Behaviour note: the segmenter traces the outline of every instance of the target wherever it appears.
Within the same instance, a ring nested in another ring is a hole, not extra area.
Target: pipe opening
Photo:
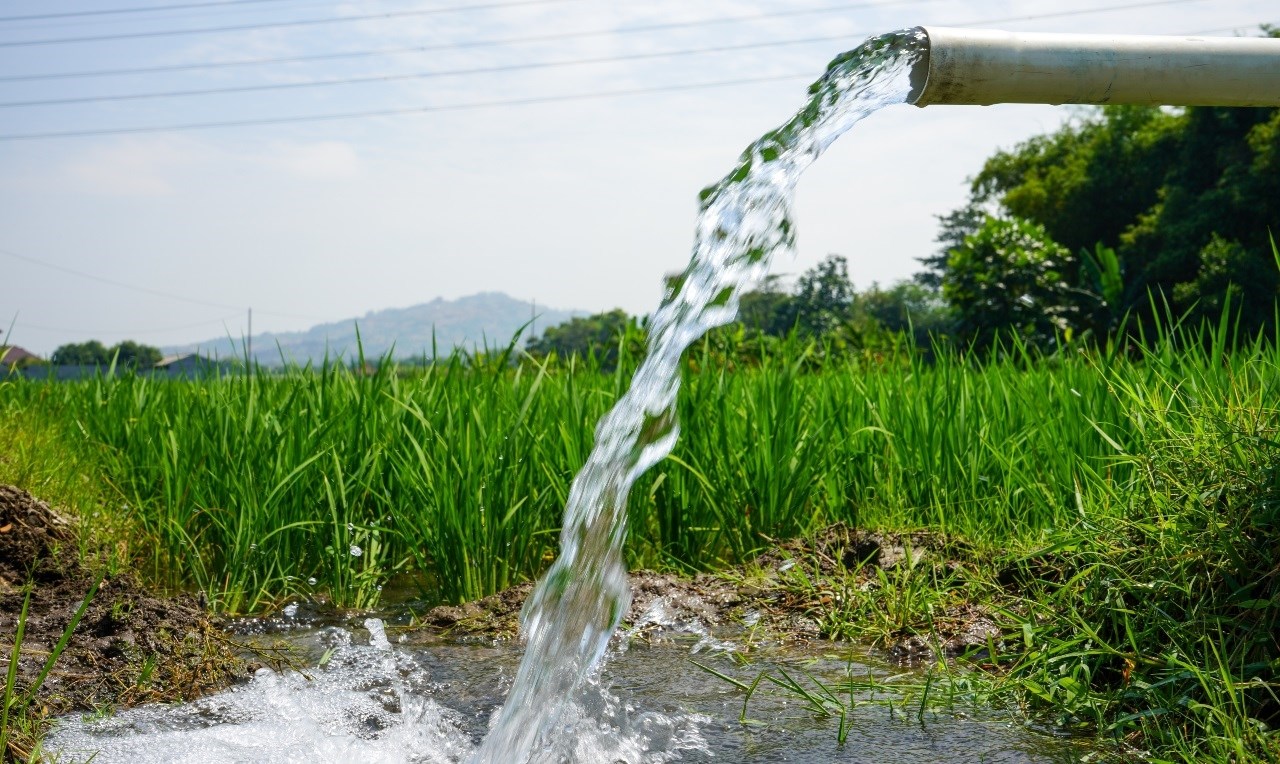
[[[924,27],[917,27],[924,40],[917,59],[913,65],[910,74],[910,89],[906,99],[906,104],[915,105],[923,93],[928,83],[931,57],[931,42],[928,29]]]

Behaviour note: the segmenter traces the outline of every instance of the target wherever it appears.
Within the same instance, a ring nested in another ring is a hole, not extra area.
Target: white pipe
[[[1189,105],[1216,106],[1280,106],[1280,39],[1023,33],[924,26],[928,41],[925,52],[912,71],[912,103],[921,107],[932,104],[987,104],[1004,103]]]

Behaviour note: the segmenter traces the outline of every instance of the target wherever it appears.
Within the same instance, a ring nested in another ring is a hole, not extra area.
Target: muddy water
[[[139,708],[101,719],[65,719],[47,741],[47,748],[65,761],[141,764],[153,762],[462,762],[474,756],[519,667],[520,653],[511,643],[413,643],[370,622],[363,626],[297,626],[284,632],[307,668],[277,673],[265,669],[247,685],[184,706]],[[762,649],[745,666],[734,656],[742,647],[688,623],[610,644],[608,679],[590,678],[576,693],[547,744],[532,754],[537,761],[628,762],[956,762],[1077,762],[1085,751],[1069,742],[1032,732],[1007,714],[961,706],[922,715],[871,703],[854,709],[848,739],[840,746],[834,719],[813,717],[796,698],[760,690],[747,707],[748,724],[740,722],[744,692],[696,667],[695,660],[749,684],[761,671],[807,672],[825,681],[838,681],[848,671],[859,677],[888,678],[902,673],[860,648]],[[870,699],[862,692],[854,697],[860,704]],[[283,616],[277,625],[291,626]]]

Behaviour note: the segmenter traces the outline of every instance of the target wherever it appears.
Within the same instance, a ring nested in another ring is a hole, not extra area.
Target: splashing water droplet
[[[354,544],[350,546],[349,552],[352,557],[359,557],[364,553],[360,546]]]
[[[315,577],[311,577],[309,578],[308,579],[308,584],[313,587],[317,585],[318,581]]]

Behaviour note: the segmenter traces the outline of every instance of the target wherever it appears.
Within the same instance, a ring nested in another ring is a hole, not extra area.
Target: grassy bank
[[[860,638],[930,632],[930,619],[948,602],[965,600],[989,610],[1004,635],[976,659],[1007,680],[1028,713],[1056,725],[1123,737],[1171,758],[1276,761],[1279,617],[1280,353],[1270,342],[1228,344],[1227,326],[1155,337],[1145,354],[1069,353],[1039,361],[1017,353],[986,363],[955,354],[928,363],[908,357],[872,365],[857,360],[817,359],[821,349],[789,343],[725,370],[710,345],[692,353],[681,399],[683,434],[673,455],[642,479],[631,497],[631,565],[692,571],[747,560],[770,539],[801,535],[833,522],[884,529],[928,528],[955,539],[967,562],[959,570],[904,570],[896,580],[814,604],[830,635]],[[388,368],[369,376],[336,369],[191,382],[128,377],[64,384],[0,382],[0,412],[34,424],[23,443],[44,443],[0,465],[18,483],[103,508],[105,533],[135,541],[125,554],[163,586],[201,590],[223,612],[251,612],[291,595],[326,595],[339,605],[372,605],[382,585],[401,571],[429,571],[444,601],[469,600],[539,574],[550,558],[570,480],[590,449],[594,423],[626,386],[628,359],[613,373],[493,359],[482,363],[455,361],[401,377]],[[38,452],[78,461],[66,469],[40,469]],[[107,485],[104,496],[76,497],[85,484]]]

